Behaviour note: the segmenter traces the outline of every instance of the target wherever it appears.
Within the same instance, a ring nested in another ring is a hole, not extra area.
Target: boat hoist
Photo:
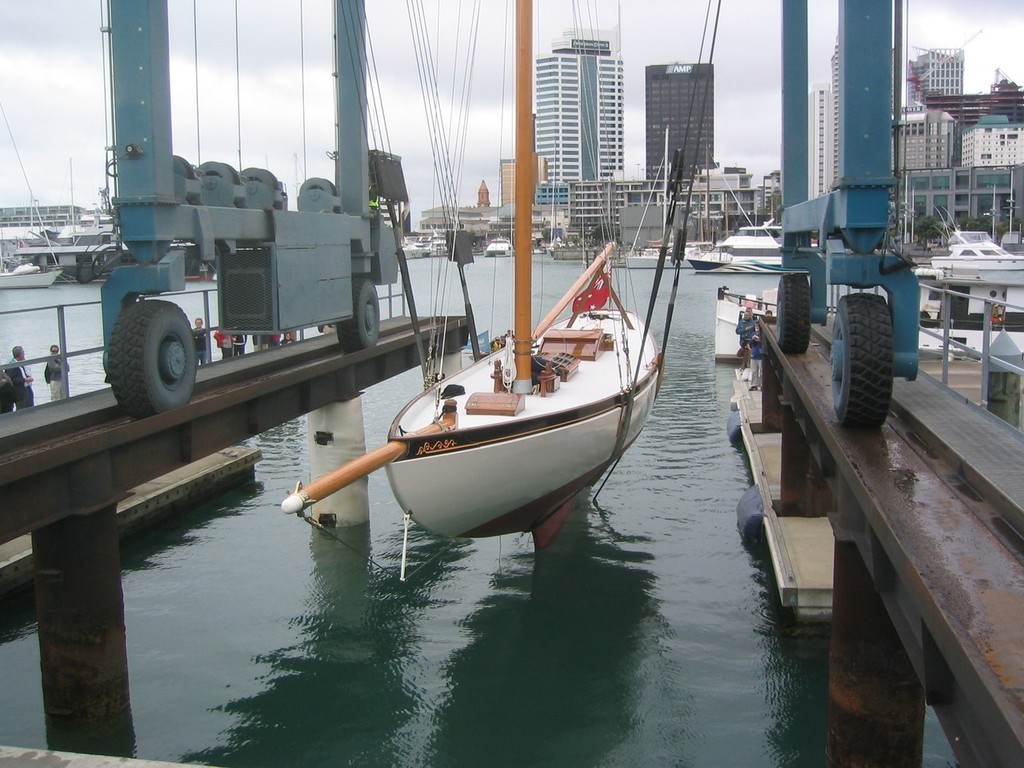
[[[893,170],[893,128],[894,124],[893,73],[894,9],[894,0],[839,0],[839,177],[830,193],[808,201],[807,129],[807,0],[783,0],[783,267],[802,271],[783,275],[779,284],[777,330],[780,349],[785,353],[803,353],[808,349],[811,323],[825,324],[828,315],[827,295],[830,284],[859,290],[840,297],[834,324],[831,358],[834,410],[844,427],[879,427],[885,422],[890,406],[893,376],[916,379],[918,364],[918,282],[909,262],[885,247],[896,180]],[[885,293],[865,292],[879,287]]]
[[[390,203],[408,201],[399,158],[367,149],[365,12],[363,0],[336,0],[335,22],[336,66],[336,126],[335,179],[309,178],[299,188],[295,210],[289,210],[282,185],[270,171],[260,168],[235,169],[227,163],[210,161],[195,166],[173,152],[171,132],[171,97],[167,0],[110,0],[110,20],[114,138],[111,151],[116,184],[113,202],[118,235],[137,263],[114,268],[102,289],[104,365],[117,402],[138,418],[185,405],[193,393],[197,363],[188,319],[176,304],[152,297],[185,288],[185,248],[214,264],[218,282],[219,326],[236,333],[269,334],[328,324],[337,327],[339,344],[347,352],[376,344],[380,319],[375,285],[395,283],[399,269],[394,229],[370,203],[368,189]]]

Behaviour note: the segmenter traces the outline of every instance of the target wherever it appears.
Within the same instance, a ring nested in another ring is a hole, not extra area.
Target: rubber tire
[[[802,354],[807,351],[810,339],[810,289],[807,275],[802,273],[790,273],[782,276],[779,283],[776,326],[779,345],[782,352],[788,354]]]
[[[893,380],[893,355],[892,322],[887,302],[883,296],[864,293],[855,293],[840,298],[833,334],[832,356],[833,402],[835,411],[841,425],[845,427],[876,428],[884,424],[890,409]]]
[[[127,305],[120,313],[112,330],[107,358],[107,376],[118,404],[134,418],[143,418],[180,407],[188,403],[194,391],[197,361],[191,326],[183,311],[174,303],[158,300],[146,300]]]
[[[344,352],[353,352],[373,347],[378,341],[380,329],[380,316],[379,303],[375,286],[368,277],[352,277],[353,317],[340,322],[336,325],[339,344]]]

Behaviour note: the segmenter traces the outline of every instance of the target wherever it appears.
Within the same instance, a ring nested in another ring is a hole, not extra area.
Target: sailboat
[[[446,537],[482,537],[529,531],[538,550],[551,542],[564,522],[576,494],[599,478],[638,437],[652,409],[659,385],[661,356],[641,317],[625,308],[612,286],[610,257],[615,244],[609,243],[536,327],[531,327],[531,213],[534,194],[532,100],[532,0],[517,0],[517,109],[514,249],[514,328],[499,350],[430,386],[402,409],[392,423],[386,444],[297,490],[281,503],[284,512],[299,514],[310,505],[379,467],[385,467],[393,493],[409,520]]]

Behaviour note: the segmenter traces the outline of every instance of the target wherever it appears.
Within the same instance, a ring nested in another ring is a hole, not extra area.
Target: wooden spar
[[[409,445],[403,440],[391,440],[385,444],[361,456],[351,460],[325,475],[313,481],[307,486],[298,488],[282,502],[282,510],[287,514],[298,514],[305,508],[337,492],[357,480],[405,455]],[[455,429],[457,425],[457,415],[455,401],[448,400],[445,405],[440,416],[424,428],[408,433],[410,437],[438,433]]]
[[[537,339],[557,320],[558,316],[589,282],[598,271],[605,266],[608,257],[614,247],[614,243],[608,243],[605,247],[595,258],[592,264],[585,270],[574,284],[568,290],[562,298],[541,321],[533,332],[532,338]]]
[[[514,294],[514,347],[516,366],[516,376],[512,389],[513,393],[529,394],[532,390],[531,350],[532,340],[530,329],[532,286],[532,220],[535,166],[533,139],[533,101],[532,0],[516,0],[516,60],[515,69],[516,89],[514,215],[514,263],[515,271]]]

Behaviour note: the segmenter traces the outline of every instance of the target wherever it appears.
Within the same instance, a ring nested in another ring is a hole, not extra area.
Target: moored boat
[[[485,257],[508,257],[513,255],[513,249],[511,241],[507,238],[502,237],[498,237],[489,241],[486,246],[484,253]]]
[[[63,228],[58,233],[45,230],[29,234],[20,240],[14,255],[22,263],[33,263],[44,269],[55,268],[63,272],[67,278],[81,282],[88,282],[106,269],[108,260],[116,259],[120,251],[114,230],[113,219],[109,214],[95,214],[83,218],[79,221]]]
[[[715,246],[697,253],[687,255],[687,260],[696,272],[732,272],[763,273],[784,271],[780,249],[781,237],[781,227],[770,222],[762,225],[741,227],[738,231]]]
[[[949,276],[960,277],[975,277],[981,279],[990,279],[996,272],[1024,270],[1024,253],[1010,253],[994,242],[987,232],[954,229],[949,235],[947,241],[948,253],[935,255],[930,258],[931,268],[942,270]]]
[[[60,274],[59,270],[49,270],[45,271],[35,264],[22,264],[9,271],[0,272],[0,289],[48,288],[52,285]]]
[[[628,253],[625,258],[627,269],[653,269],[657,267],[660,249],[656,247],[648,247]],[[690,266],[689,258],[699,258],[701,254],[712,247],[710,243],[704,242],[687,243],[685,249],[685,266]]]

